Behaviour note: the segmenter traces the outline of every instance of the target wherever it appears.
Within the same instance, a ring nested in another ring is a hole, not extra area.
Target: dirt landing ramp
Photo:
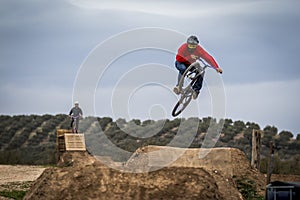
[[[233,172],[235,168],[238,163],[233,163],[233,160],[238,156],[243,168],[251,168],[248,161],[243,154],[243,153],[236,149],[230,148],[214,148],[210,149],[188,148],[179,148],[163,146],[148,146],[139,149],[133,154],[126,164],[127,167],[137,171],[135,172],[149,171],[156,168],[161,168],[165,166],[184,167],[200,168],[204,168],[208,170],[216,170],[222,172],[223,176],[232,177],[234,172]]]
[[[38,200],[43,199],[51,199],[55,200],[62,199],[115,199],[120,199],[124,200],[129,199],[145,200],[162,199],[208,199],[218,200],[225,199],[219,191],[215,179],[206,171],[200,168],[178,167],[168,167],[155,171],[147,173],[125,173],[106,167],[96,160],[93,162],[93,157],[83,153],[74,152],[65,156],[64,160],[70,166],[49,168],[40,176],[31,189],[26,195],[24,199]]]
[[[238,149],[232,148],[213,148],[209,149],[189,148],[187,149],[163,146],[147,146],[137,150],[131,157],[125,165],[127,167],[137,172],[159,169],[165,166],[183,168],[187,167],[192,168],[202,168],[211,174],[216,181],[220,192],[226,199],[238,199],[237,196],[241,197],[240,193],[237,190],[235,180],[242,178],[243,179],[248,179],[256,182],[257,188],[257,193],[263,196],[265,189],[265,177],[256,170],[250,167],[250,163],[243,152]]]

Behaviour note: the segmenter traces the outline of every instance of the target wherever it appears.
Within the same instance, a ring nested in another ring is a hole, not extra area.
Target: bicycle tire
[[[177,102],[172,111],[172,116],[175,117],[179,115],[187,106],[190,102],[192,98],[191,94],[190,96],[184,96]],[[181,104],[182,104],[182,108],[178,110],[178,109]],[[187,98],[187,99],[183,104],[183,99],[184,99]]]

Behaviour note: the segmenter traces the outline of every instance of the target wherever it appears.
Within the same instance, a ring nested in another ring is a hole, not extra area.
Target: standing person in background
[[[74,107],[70,110],[69,115],[72,119],[70,126],[73,132],[74,133],[78,133],[79,122],[79,118],[82,117],[83,113],[81,108],[79,106],[79,102],[77,101],[74,102]],[[75,127],[73,127],[73,123],[75,123]]]

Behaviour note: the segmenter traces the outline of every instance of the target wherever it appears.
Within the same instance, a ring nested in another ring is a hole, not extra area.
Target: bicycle
[[[72,132],[74,133],[78,133],[79,118],[80,116],[81,115],[75,116],[72,115],[71,117],[72,119],[71,124]]]
[[[178,85],[179,89],[179,95],[181,95],[178,101],[174,107],[172,112],[172,116],[175,117],[179,115],[188,105],[191,101],[193,93],[193,89],[192,87],[199,77],[203,75],[207,67],[211,67],[212,66],[206,64],[202,59],[199,58],[187,68],[183,74],[180,80]]]

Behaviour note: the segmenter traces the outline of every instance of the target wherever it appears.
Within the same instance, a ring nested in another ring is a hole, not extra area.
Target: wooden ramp
[[[80,133],[81,134],[75,134],[71,132],[73,131],[63,129],[59,129],[58,131],[57,129],[57,148],[58,152],[73,151],[86,151],[85,141],[84,134]]]
[[[66,134],[64,135],[65,139],[65,145],[66,151],[86,151],[85,141],[84,134]]]

